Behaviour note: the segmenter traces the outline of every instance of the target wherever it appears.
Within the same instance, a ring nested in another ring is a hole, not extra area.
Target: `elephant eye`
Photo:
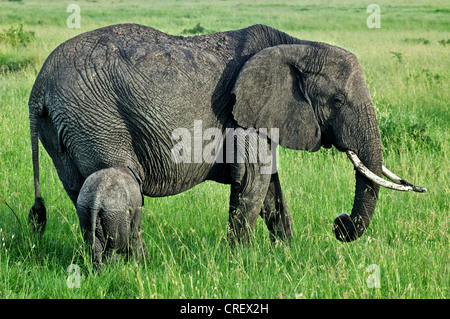
[[[334,103],[335,105],[339,107],[344,105],[345,103],[345,96],[341,94],[338,94],[333,97]]]

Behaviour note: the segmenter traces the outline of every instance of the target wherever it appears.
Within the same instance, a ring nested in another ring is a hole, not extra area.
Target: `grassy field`
[[[0,18],[0,298],[449,298],[449,196],[450,6],[448,1],[377,1],[381,11],[381,28],[368,28],[366,8],[375,1],[237,1],[124,1],[74,1],[81,9],[81,28],[69,28],[65,22],[71,13],[65,10],[72,1],[2,1]],[[175,35],[214,32],[241,28],[258,23],[269,25],[299,38],[335,44],[354,52],[361,62],[376,108],[384,149],[385,165],[405,178],[427,188],[427,194],[401,193],[382,189],[373,220],[364,236],[350,244],[338,242],[331,231],[332,222],[337,215],[351,210],[354,186],[353,168],[344,154],[332,149],[312,154],[281,149],[279,174],[293,218],[293,239],[291,245],[271,244],[264,222],[259,219],[251,244],[231,250],[226,241],[229,187],[213,183],[205,183],[177,196],[156,199],[146,198],[142,219],[144,239],[152,258],[144,263],[120,261],[106,268],[100,278],[92,272],[89,256],[83,243],[76,212],[64,190],[49,157],[41,146],[41,186],[49,217],[45,234],[40,241],[29,233],[27,222],[28,211],[33,202],[32,171],[27,102],[32,85],[45,59],[56,46],[77,34],[103,26],[123,22],[146,24]],[[73,272],[66,269],[73,264],[79,266]],[[79,273],[79,283],[73,281]]]

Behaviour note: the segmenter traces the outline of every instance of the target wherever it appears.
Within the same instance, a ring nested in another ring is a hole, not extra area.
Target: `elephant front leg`
[[[274,241],[278,238],[285,241],[289,241],[291,238],[291,226],[292,222],[290,213],[279,180],[278,173],[274,173],[271,177],[271,179],[267,193],[260,214],[263,219],[264,219],[270,233],[272,241]]]
[[[262,207],[264,198],[270,181],[270,175],[259,174],[259,169],[242,164],[232,169],[232,176],[233,180],[231,184],[230,206],[229,217],[228,239],[230,243],[248,243],[253,230]]]

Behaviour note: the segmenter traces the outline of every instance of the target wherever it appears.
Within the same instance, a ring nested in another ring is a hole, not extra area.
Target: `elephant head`
[[[236,98],[232,114],[240,126],[250,128],[279,128],[279,144],[290,149],[307,150],[313,152],[319,150],[321,146],[329,148],[332,144],[339,150],[348,153],[356,169],[356,184],[353,208],[351,214],[342,214],[336,218],[334,225],[335,237],[342,241],[351,241],[362,235],[369,225],[377,202],[380,181],[385,182],[383,186],[405,190],[413,189],[399,178],[393,179],[399,186],[380,178],[383,171],[382,148],[379,130],[371,97],[365,82],[361,65],[353,54],[340,48],[325,44],[311,42],[304,44],[281,45],[268,48],[261,51],[248,60],[240,72],[233,91]]]

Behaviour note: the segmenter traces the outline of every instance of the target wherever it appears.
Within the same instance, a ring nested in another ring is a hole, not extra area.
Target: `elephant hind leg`
[[[56,169],[58,176],[62,183],[65,190],[75,206],[75,207],[80,190],[85,180],[79,169],[60,139],[55,125],[50,118],[45,118],[40,120],[41,124],[39,131],[39,135],[42,143],[47,152],[50,156]]]
[[[103,255],[105,251],[105,248],[102,242],[101,238],[94,237],[92,246],[92,262],[94,266],[98,273],[101,273],[101,269],[104,260]]]
[[[94,268],[101,274],[101,267],[104,259],[104,255],[106,243],[106,239],[103,234],[104,234],[102,226],[98,217],[98,211],[92,212],[92,216],[90,215],[91,211],[90,208],[87,208],[81,205],[77,209],[77,213],[79,218],[80,226],[83,236],[84,241],[88,246]]]
[[[131,250],[128,255],[131,255],[137,259],[145,259],[149,256],[144,242],[142,238],[141,217],[142,207],[138,207],[135,211],[134,217],[131,221],[131,246],[129,250]]]
[[[272,241],[274,241],[278,238],[284,241],[290,241],[291,237],[291,226],[292,222],[289,210],[279,180],[278,173],[274,173],[271,177],[271,179],[267,193],[260,214],[267,226],[271,236]]]
[[[69,157],[68,153],[64,152],[65,153],[60,154],[60,160],[63,164],[55,164],[56,170],[66,192],[76,208],[76,204],[80,190],[85,180],[85,179],[78,169],[73,160]]]

